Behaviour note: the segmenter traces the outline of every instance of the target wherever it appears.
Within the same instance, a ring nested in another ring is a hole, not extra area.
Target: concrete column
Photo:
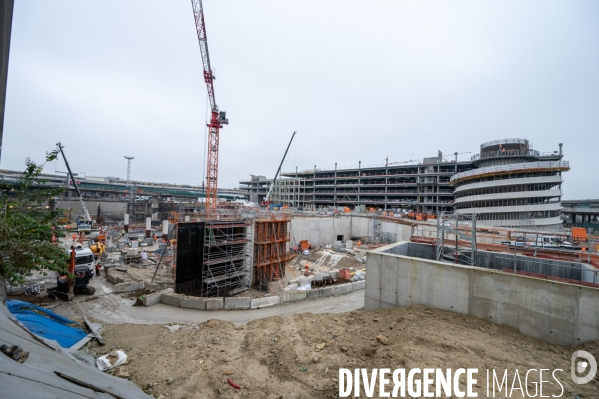
[[[359,161],[358,176],[358,191],[357,189],[358,194],[357,198],[358,204],[359,207],[360,205],[360,193],[361,175],[361,161]]]
[[[314,173],[313,190],[313,199],[312,210],[315,210],[316,206],[315,200],[316,184],[316,165],[314,165]]]
[[[157,196],[152,196],[152,202],[151,206],[152,212],[152,221],[156,221],[160,219],[158,219],[159,213],[159,197]]]
[[[165,240],[169,239],[168,238],[168,232],[169,224],[168,220],[164,220],[162,224],[162,238]]]
[[[146,217],[146,222],[145,237],[148,238],[150,237],[151,229],[151,224],[152,218],[150,217]]]
[[[337,180],[336,182],[337,172],[337,163],[335,163],[334,181],[334,205],[335,209],[337,206],[337,202],[336,204],[337,199],[336,190],[336,186]]]
[[[128,232],[129,228],[129,214],[125,214],[124,217],[124,228],[125,232]]]
[[[386,157],[385,168],[385,190],[384,203],[385,201],[384,207],[384,211],[387,211],[387,207],[388,195],[387,197],[388,189],[388,185],[387,187],[388,181],[388,157]]]

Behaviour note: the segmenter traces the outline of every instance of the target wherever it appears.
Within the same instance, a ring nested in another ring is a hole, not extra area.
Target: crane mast
[[[206,184],[206,217],[208,218],[215,214],[217,204],[218,170],[219,140],[219,132],[223,125],[228,123],[225,112],[219,110],[215,100],[214,86],[213,82],[215,78],[210,63],[203,9],[201,0],[191,0],[194,16],[196,28],[203,64],[203,72],[204,80],[207,86],[208,93],[211,109],[211,116],[208,125],[207,167]]]

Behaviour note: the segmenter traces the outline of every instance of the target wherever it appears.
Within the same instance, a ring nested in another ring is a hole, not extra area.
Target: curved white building
[[[568,161],[562,161],[561,143],[559,152],[544,154],[532,149],[527,139],[504,139],[481,144],[480,153],[472,157],[474,169],[456,174],[451,177],[450,182],[454,187],[454,211],[459,214],[477,214],[477,223],[480,225],[510,227],[524,226],[529,227],[561,227],[561,196],[562,172],[569,170]]]

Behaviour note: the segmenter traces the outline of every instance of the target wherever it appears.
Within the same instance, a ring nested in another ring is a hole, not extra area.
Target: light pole
[[[127,159],[127,182],[129,189],[129,194],[130,196],[129,201],[128,212],[128,216],[133,213],[133,192],[134,192],[132,183],[131,182],[130,177],[131,161],[136,158],[130,156],[124,156],[125,159]],[[129,220],[126,220],[125,224],[127,228]],[[129,219],[130,218],[126,217],[125,219]],[[128,228],[125,229],[128,230]]]

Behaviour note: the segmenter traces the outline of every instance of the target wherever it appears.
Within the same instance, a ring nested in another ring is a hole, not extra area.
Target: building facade
[[[426,158],[418,163],[400,165],[389,163],[379,167],[364,167],[360,165],[355,169],[311,170],[283,174],[284,178],[302,179],[304,183],[300,197],[306,208],[315,209],[330,207],[347,207],[351,209],[361,209],[376,208],[388,211],[405,210],[428,213],[434,213],[453,210],[453,188],[450,184],[450,179],[455,173],[469,170],[473,167],[471,161],[457,161],[457,159],[445,159],[440,153],[438,157]]]
[[[561,186],[563,181],[562,172],[569,170],[569,163],[562,160],[561,143],[559,152],[544,154],[532,149],[532,145],[525,139],[503,139],[482,144],[479,153],[472,157],[473,169],[453,175],[450,180],[454,190],[454,207],[456,213],[467,215],[477,214],[478,225],[486,225],[512,227],[555,227],[562,224],[561,212],[562,208],[561,199],[562,193]]]
[[[325,170],[316,168],[299,172],[283,173],[283,179],[302,179],[301,200],[291,195],[280,195],[281,203],[291,206],[303,205],[305,209],[322,209],[327,207],[358,209],[376,208],[387,211],[410,211],[426,213],[455,212],[466,214],[477,213],[480,223],[505,226],[532,224],[547,226],[561,224],[561,196],[562,172],[569,170],[568,162],[563,160],[561,143],[558,151],[543,153],[532,149],[532,145],[526,139],[505,139],[482,144],[479,153],[467,160],[457,160],[457,152],[448,158],[441,153],[436,157],[426,158],[419,162],[404,164],[387,163],[378,167],[363,167]],[[261,180],[252,176],[252,181],[240,182],[248,187],[239,189],[265,195],[271,182],[265,178]],[[273,192],[279,191],[276,185]],[[295,204],[290,198],[296,198]]]

